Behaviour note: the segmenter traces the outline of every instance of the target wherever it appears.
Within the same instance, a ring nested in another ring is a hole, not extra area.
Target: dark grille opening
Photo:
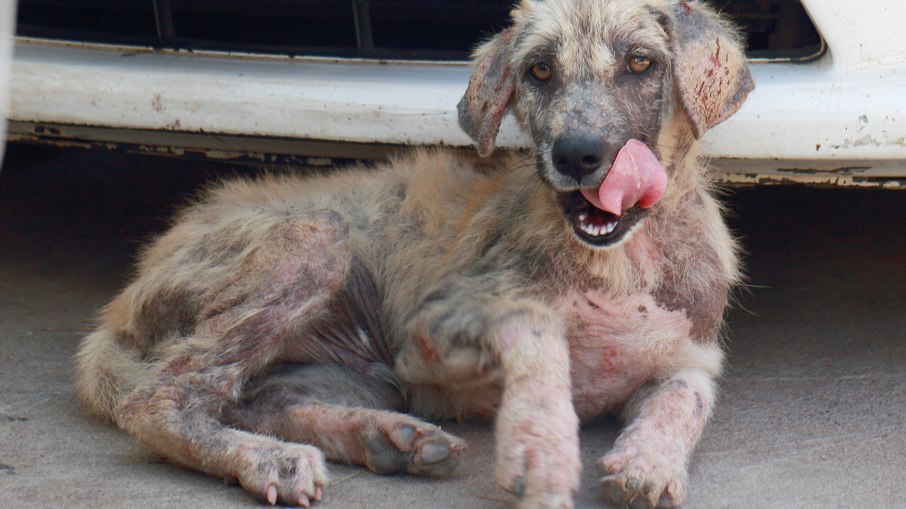
[[[822,47],[821,38],[799,1],[788,0],[776,1],[735,1],[727,2],[722,11],[736,20],[743,29],[747,37],[748,54],[752,58],[782,58],[801,59],[820,54]]]
[[[476,0],[447,1],[441,0],[371,0],[370,7],[375,46],[379,48],[394,48],[405,51],[418,51],[427,48],[443,53],[454,59],[465,59],[477,44],[500,30],[507,25],[513,2],[495,2]]]
[[[348,0],[222,0],[215,2],[200,0],[171,0],[176,46],[203,49],[246,51],[271,53],[308,54],[338,56],[357,56],[356,32],[354,25],[352,3]]]
[[[157,44],[158,40],[152,3],[147,0],[20,0],[17,9],[18,18],[17,31],[19,35],[35,36],[56,39],[105,43],[123,43],[147,46]]]
[[[67,40],[199,50],[216,50],[295,55],[415,59],[465,59],[477,43],[506,25],[512,1],[463,0],[205,0],[19,0],[18,35]],[[750,57],[803,59],[817,55],[821,49],[820,37],[798,0],[715,0],[714,4],[733,17],[747,32]]]

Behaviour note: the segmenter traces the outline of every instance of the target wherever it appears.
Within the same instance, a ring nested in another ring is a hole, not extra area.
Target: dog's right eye
[[[636,74],[641,74],[648,70],[652,66],[653,62],[650,58],[644,56],[638,55],[634,55],[628,60],[627,68],[631,73]]]
[[[553,76],[553,72],[549,65],[543,62],[539,62],[532,67],[530,71],[532,77],[537,80],[543,82],[548,80]]]

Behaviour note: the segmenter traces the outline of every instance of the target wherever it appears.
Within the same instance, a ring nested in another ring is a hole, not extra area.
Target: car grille
[[[24,36],[94,43],[105,43],[175,49],[228,51],[286,55],[437,60],[464,59],[476,44],[505,25],[513,1],[461,0],[206,0],[19,0],[17,34]],[[821,53],[821,40],[798,0],[722,0],[716,4],[745,28],[751,57],[782,59],[806,59]]]

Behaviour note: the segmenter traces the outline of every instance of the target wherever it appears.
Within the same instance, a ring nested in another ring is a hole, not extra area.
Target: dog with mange
[[[580,479],[579,424],[606,413],[618,413],[627,423],[611,451],[599,460],[605,499],[620,507],[672,507],[684,502],[690,455],[715,405],[715,380],[723,365],[719,336],[729,292],[738,279],[736,248],[698,157],[697,139],[739,109],[753,85],[736,32],[703,2],[666,0],[525,0],[512,11],[512,25],[477,49],[472,77],[459,107],[460,126],[477,142],[480,156],[424,149],[372,169],[351,168],[320,176],[272,176],[213,185],[176,217],[171,228],[142,251],[135,280],[103,310],[97,329],[83,340],[78,357],[78,390],[86,405],[169,460],[238,483],[261,501],[306,507],[321,499],[328,482],[325,460],[360,464],[375,472],[444,477],[453,473],[466,444],[421,419],[495,420],[497,482],[525,507],[570,507]],[[532,154],[491,154],[502,117],[511,111],[534,142]]]

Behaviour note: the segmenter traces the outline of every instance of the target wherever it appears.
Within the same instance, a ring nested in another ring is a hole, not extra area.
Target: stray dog
[[[142,252],[135,281],[104,309],[98,329],[84,339],[78,355],[78,391],[89,407],[171,461],[240,483],[259,500],[306,507],[319,500],[328,481],[324,459],[360,464],[375,472],[443,477],[452,474],[465,447],[463,441],[403,412],[431,419],[495,419],[497,481],[525,507],[570,507],[580,479],[579,424],[607,412],[620,413],[628,425],[600,463],[604,495],[613,504],[632,507],[677,506],[684,500],[689,457],[713,408],[722,355],[718,339],[729,292],[738,277],[736,250],[697,156],[697,138],[738,109],[753,86],[737,34],[702,2],[665,0],[525,0],[512,12],[512,25],[476,50],[473,74],[459,109],[460,126],[476,140],[481,157],[425,149],[374,169],[353,168],[328,175],[228,181],[211,188],[177,216],[171,229]],[[534,141],[533,160],[513,154],[491,154],[501,118],[511,110]]]

